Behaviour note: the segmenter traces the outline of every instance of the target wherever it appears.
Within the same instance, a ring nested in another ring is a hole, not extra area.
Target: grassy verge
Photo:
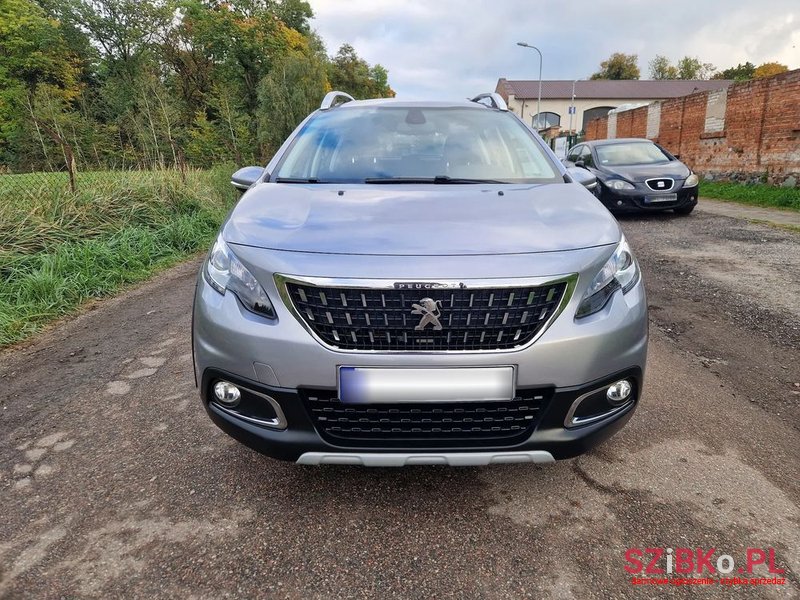
[[[746,184],[723,182],[715,182],[703,181],[700,187],[700,196],[705,197],[742,203],[757,206],[800,210],[800,188],[784,188],[758,184]]]
[[[112,294],[124,285],[140,281],[192,254],[209,246],[221,221],[235,199],[235,193],[229,185],[230,167],[212,170],[188,172],[185,180],[176,172],[128,173],[109,173],[106,178],[97,178],[92,186],[74,194],[46,185],[13,195],[1,194],[0,201],[0,347],[14,343],[36,332],[49,322],[71,312],[84,301]]]

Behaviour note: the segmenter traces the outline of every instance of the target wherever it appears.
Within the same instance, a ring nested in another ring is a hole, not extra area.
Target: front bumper
[[[538,462],[577,456],[611,436],[627,422],[638,404],[646,359],[648,331],[646,297],[641,279],[626,295],[618,290],[600,312],[578,320],[573,317],[590,277],[582,275],[571,299],[563,312],[536,341],[525,347],[504,351],[412,353],[351,352],[329,349],[313,338],[282,301],[273,302],[278,319],[266,320],[245,310],[232,292],[221,296],[200,275],[195,298],[193,322],[193,344],[196,378],[208,416],[223,430],[246,445],[272,457],[309,464],[332,463],[379,465],[428,464],[486,464],[498,462]],[[307,390],[326,390],[335,396],[338,367],[343,365],[369,367],[462,367],[515,366],[516,390],[549,389],[532,428],[510,441],[424,444],[416,441],[412,444],[374,442],[354,444],[332,439],[316,426],[307,403]],[[622,378],[630,378],[635,388],[632,401],[599,419],[572,427],[564,426],[575,399]],[[275,400],[286,428],[271,427],[257,421],[278,418],[265,407],[254,422],[211,401],[211,386],[216,379],[224,379]],[[589,257],[582,272],[596,274],[614,247],[580,254]],[[272,278],[261,277],[268,295],[275,300],[281,297]],[[497,259],[499,272],[509,259]],[[384,269],[392,273],[393,264]]]
[[[206,369],[200,388],[205,408],[212,421],[224,431],[248,447],[275,458],[307,464],[356,464],[368,466],[401,466],[412,464],[476,465],[515,462],[549,462],[554,459],[566,459],[582,454],[613,435],[630,419],[639,402],[642,383],[642,369],[633,368],[581,386],[556,389],[526,440],[511,445],[473,444],[446,447],[417,444],[407,447],[377,443],[366,448],[362,445],[332,444],[324,438],[315,427],[298,390],[271,387],[214,369]],[[277,402],[288,426],[284,429],[263,426],[238,416],[212,400],[211,385],[220,378],[265,395]],[[630,380],[634,386],[634,393],[627,403],[616,409],[609,409],[607,416],[577,427],[565,428],[565,422],[576,400],[623,378]]]
[[[637,183],[634,190],[615,190],[601,184],[600,191],[600,201],[611,211],[617,213],[625,212],[656,211],[683,208],[697,204],[699,186],[689,187],[683,187],[675,193],[676,197],[675,201],[651,201],[652,197],[657,199],[660,194],[646,188],[644,184]]]

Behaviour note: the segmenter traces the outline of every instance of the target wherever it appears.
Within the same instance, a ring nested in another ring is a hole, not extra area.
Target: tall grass
[[[209,245],[220,223],[236,197],[229,183],[230,168],[218,168],[210,171],[189,171],[184,178],[177,172],[108,173],[106,178],[97,178],[92,186],[75,194],[44,184],[20,194],[0,197],[0,347],[19,341],[42,328],[47,322],[69,313],[85,300],[112,294],[124,285],[143,280],[155,272]]]
[[[782,208],[800,210],[800,188],[787,188],[772,186],[764,184],[747,184],[731,182],[717,182],[703,181],[700,186],[700,196],[705,197],[736,202],[758,206]]]

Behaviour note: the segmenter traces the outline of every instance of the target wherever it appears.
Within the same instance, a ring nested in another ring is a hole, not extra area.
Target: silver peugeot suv
[[[585,170],[565,169],[541,138],[512,113],[498,94],[483,94],[467,102],[356,101],[342,92],[331,92],[288,138],[266,167],[247,167],[234,174],[232,184],[246,191],[223,225],[198,278],[192,319],[195,378],[207,413],[220,428],[243,443],[270,456],[305,464],[348,464],[374,466],[425,464],[472,465],[548,461],[576,456],[612,435],[629,420],[641,396],[648,338],[646,298],[639,267],[615,219],[587,188],[595,183]]]

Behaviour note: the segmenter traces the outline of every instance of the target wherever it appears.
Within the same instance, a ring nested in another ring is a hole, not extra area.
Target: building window
[[[559,114],[552,112],[542,112],[540,118],[536,118],[540,115],[532,115],[532,126],[536,129],[545,129],[556,126],[560,126],[560,122],[561,118]]]

